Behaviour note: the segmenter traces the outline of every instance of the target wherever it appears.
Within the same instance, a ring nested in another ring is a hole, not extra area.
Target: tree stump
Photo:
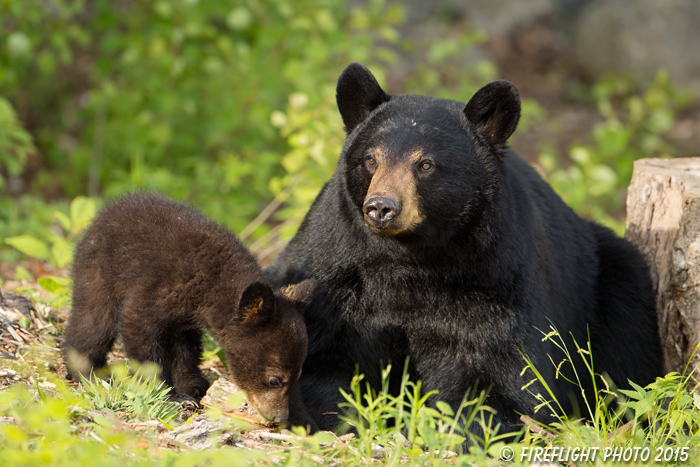
[[[625,237],[639,249],[648,264],[656,296],[657,312],[663,355],[664,374],[671,371],[683,372],[700,340],[700,158],[682,158],[678,159],[645,159],[636,161],[627,199],[627,220]],[[692,368],[699,369],[700,358],[696,355],[691,362]]]

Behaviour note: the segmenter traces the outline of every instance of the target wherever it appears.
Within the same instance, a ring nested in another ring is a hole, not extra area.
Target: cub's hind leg
[[[90,271],[82,271],[87,274],[77,274],[74,280],[73,303],[71,314],[64,336],[63,346],[65,362],[70,374],[73,379],[79,379],[79,374],[88,377],[93,369],[98,369],[106,364],[106,358],[113,345],[118,333],[119,323],[119,310],[121,305],[114,296],[107,293],[100,275],[94,274]]]

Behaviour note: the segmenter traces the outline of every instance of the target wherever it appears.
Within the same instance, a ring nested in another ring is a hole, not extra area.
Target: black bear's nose
[[[374,197],[366,201],[363,207],[363,211],[369,218],[372,222],[379,224],[384,224],[389,222],[393,218],[399,214],[401,209],[400,205],[390,198],[386,197]]]

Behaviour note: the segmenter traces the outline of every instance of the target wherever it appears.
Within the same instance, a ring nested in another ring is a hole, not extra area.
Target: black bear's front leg
[[[341,388],[350,394],[350,381],[353,375],[338,371],[332,371],[330,366],[316,372],[311,369],[305,369],[296,385],[306,412],[316,423],[320,430],[336,430],[341,423],[339,416],[342,409],[338,408],[339,403],[346,402],[339,389]],[[294,410],[290,399],[290,413]]]
[[[305,427],[310,434],[317,432],[319,428],[316,422],[310,414],[304,403],[299,389],[299,385],[295,384],[291,389],[289,400],[289,423],[293,426],[300,426]]]

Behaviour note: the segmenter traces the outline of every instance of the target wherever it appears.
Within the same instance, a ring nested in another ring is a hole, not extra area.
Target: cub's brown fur
[[[73,266],[73,309],[65,334],[64,347],[70,372],[75,379],[80,372],[88,376],[91,369],[103,366],[116,337],[121,336],[128,358],[154,362],[162,367],[162,378],[177,394],[200,398],[210,385],[199,369],[202,348],[201,328],[208,329],[225,351],[232,380],[248,393],[249,401],[268,421],[306,423],[305,409],[292,396],[292,416],[289,412],[291,388],[298,378],[307,352],[307,337],[302,312],[313,293],[314,281],[307,281],[273,292],[255,259],[229,230],[215,223],[196,210],[160,195],[145,192],[127,196],[106,206],[97,216],[77,246]]]

